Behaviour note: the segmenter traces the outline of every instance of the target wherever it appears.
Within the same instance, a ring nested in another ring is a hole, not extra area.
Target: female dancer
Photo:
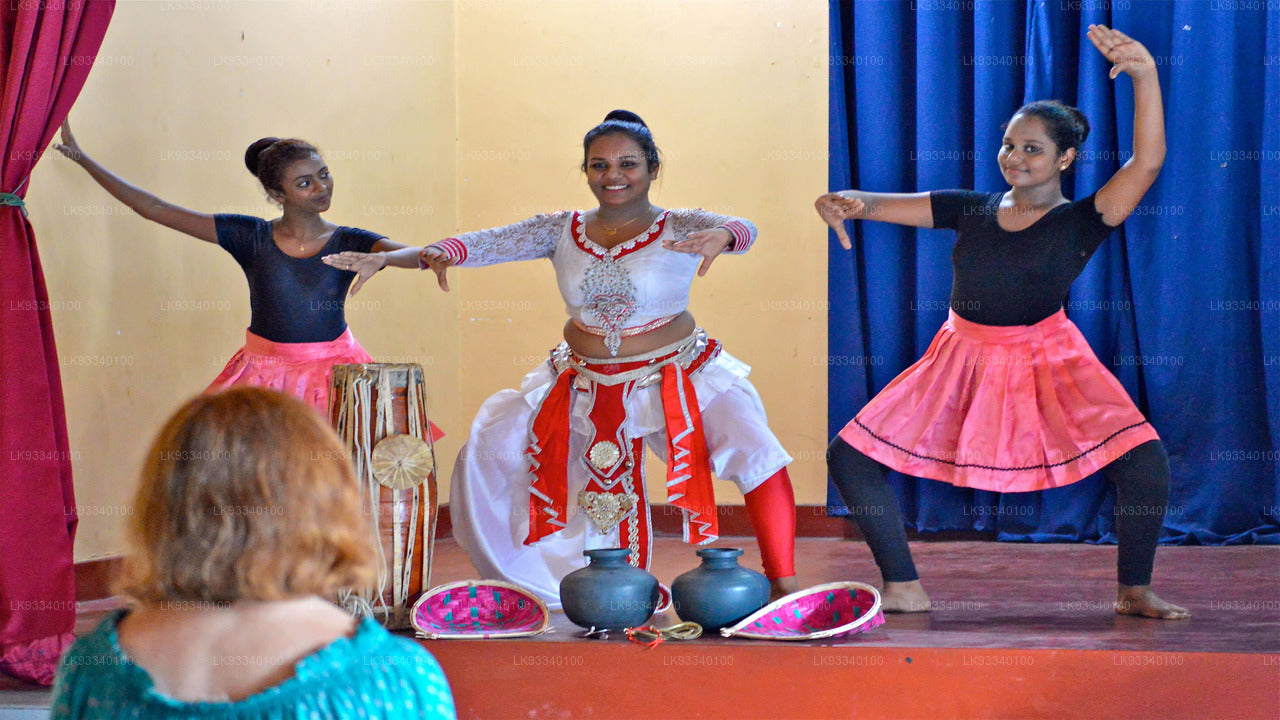
[[[406,247],[370,231],[336,225],[320,217],[332,201],[335,181],[316,147],[298,139],[264,138],[250,145],[245,154],[245,166],[261,183],[271,200],[282,207],[282,217],[270,221],[249,216],[225,214],[210,215],[178,207],[126,182],[97,163],[80,148],[68,124],[64,124],[56,149],[85,169],[107,192],[145,218],[226,249],[242,267],[249,283],[251,319],[244,344],[206,391],[214,391],[241,384],[269,387],[297,395],[327,416],[331,368],[333,364],[373,362],[352,335],[345,320],[345,295],[355,274],[323,264],[321,255],[346,250],[381,253]]]
[[[646,443],[667,462],[668,501],[684,511],[686,542],[711,543],[718,534],[711,472],[741,488],[775,594],[794,591],[794,498],[785,466],[792,460],[769,429],[760,397],[746,378],[750,369],[707,338],[686,308],[693,275],[703,275],[720,252],[744,252],[757,233],[751,222],[698,210],[663,210],[650,203],[649,188],[659,169],[659,154],[649,128],[632,112],[614,111],[584,137],[583,172],[600,206],[592,210],[545,214],[505,227],[462,234],[424,248],[371,256],[346,252],[325,261],[368,277],[386,265],[431,267],[447,291],[446,269],[453,265],[473,267],[508,261],[551,258],[570,317],[564,328],[565,342],[552,351],[550,360],[527,375],[520,390],[502,390],[483,404],[454,468],[451,505],[456,536],[481,574],[520,583],[557,605],[559,579],[583,565],[585,548],[629,547],[633,565],[648,568],[651,543],[650,510],[643,479],[643,448]]]
[[[1157,434],[1129,399],[1121,385],[1098,361],[1061,306],[1069,287],[1102,241],[1127,218],[1157,177],[1165,152],[1161,97],[1153,56],[1141,44],[1118,31],[1091,25],[1087,36],[1112,64],[1111,78],[1129,73],[1135,87],[1134,156],[1095,194],[1071,203],[1061,193],[1061,175],[1075,159],[1089,127],[1080,111],[1053,101],[1026,104],[1008,122],[998,160],[1010,191],[996,194],[956,191],[909,194],[870,193],[852,190],[824,195],[815,202],[819,213],[849,249],[844,219],[871,219],[912,226],[957,229],[951,312],[924,357],[891,382],[832,441],[828,454],[830,473],[868,543],[883,574],[885,611],[927,611],[930,602],[913,564],[894,495],[884,479],[885,464],[907,474],[995,492],[1029,491],[1067,485],[1101,469],[1117,487],[1116,527],[1119,543],[1117,613],[1172,619],[1189,617],[1189,612],[1154,595],[1149,584],[1170,485],[1168,459]]]

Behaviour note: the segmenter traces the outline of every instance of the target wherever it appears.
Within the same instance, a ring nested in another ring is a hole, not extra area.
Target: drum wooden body
[[[416,364],[351,364],[333,366],[329,416],[352,456],[365,510],[374,519],[381,561],[376,586],[346,590],[340,602],[358,615],[370,615],[391,629],[410,628],[410,610],[430,581],[438,507],[437,484],[430,426],[426,408],[422,367]]]

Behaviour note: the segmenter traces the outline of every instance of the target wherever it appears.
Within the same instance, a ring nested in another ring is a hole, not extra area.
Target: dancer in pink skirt
[[[80,149],[68,125],[64,125],[58,150],[84,168],[106,191],[145,218],[226,249],[242,267],[248,280],[252,315],[244,344],[206,391],[216,391],[235,385],[263,386],[296,395],[327,417],[330,377],[333,364],[373,362],[352,335],[345,320],[345,296],[356,274],[323,264],[321,256],[347,250],[381,253],[407,247],[370,231],[335,225],[320,216],[330,207],[335,182],[317,147],[297,139],[262,138],[246,150],[245,165],[258,178],[271,200],[282,207],[282,217],[272,220],[233,214],[208,215],[176,206],[132,185],[104,168]]]
[[[1122,71],[1132,76],[1135,98],[1133,157],[1096,193],[1073,203],[1062,196],[1061,175],[1075,160],[1089,128],[1081,112],[1055,101],[1035,101],[1018,110],[1007,124],[998,160],[1010,191],[992,194],[952,190],[913,194],[870,193],[852,190],[821,196],[815,207],[848,249],[845,219],[871,219],[916,227],[956,229],[951,312],[924,356],[885,387],[834,439],[827,453],[831,475],[870,547],[883,576],[885,611],[928,611],[930,602],[913,564],[895,497],[884,476],[886,468],[959,486],[1001,492],[1031,491],[1068,485],[1100,470],[1117,486],[1116,529],[1119,543],[1117,613],[1169,619],[1190,617],[1189,611],[1158,598],[1149,585],[1170,486],[1169,461],[1157,434],[1135,406],[1115,377],[1100,363],[1061,306],[1069,288],[1103,240],[1128,217],[1157,177],[1166,153],[1160,92],[1154,60],[1145,47],[1117,30],[1091,25],[1087,36],[1112,64],[1112,79]]]

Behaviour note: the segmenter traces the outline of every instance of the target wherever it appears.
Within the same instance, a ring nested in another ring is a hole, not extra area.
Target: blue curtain
[[[1003,123],[1024,102],[1052,97],[1080,107],[1093,129],[1063,190],[1070,197],[1083,197],[1105,183],[1132,151],[1133,92],[1129,78],[1108,79],[1109,66],[1084,35],[1090,23],[1119,28],[1145,44],[1157,60],[1165,103],[1168,153],[1160,178],[1128,221],[1103,245],[1071,289],[1067,312],[1160,433],[1170,457],[1174,484],[1161,542],[1189,544],[1280,543],[1280,28],[1276,3],[1209,0],[833,0],[830,4],[830,188],[900,192],[966,187],[991,192],[1007,189],[996,164]],[[922,354],[947,315],[954,233],[858,221],[851,253],[830,241],[829,428],[833,436],[877,391]],[[918,531],[995,531],[1002,540],[1114,542],[1111,489],[1099,474],[1066,488],[1030,493],[996,494],[892,474],[908,525]],[[833,488],[828,495],[833,514],[846,512]]]

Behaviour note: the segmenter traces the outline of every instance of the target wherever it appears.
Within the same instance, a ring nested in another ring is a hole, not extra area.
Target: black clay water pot
[[[762,574],[740,566],[737,561],[744,551],[736,548],[704,548],[696,551],[702,562],[700,566],[677,577],[672,585],[674,608],[682,621],[698,622],[707,631],[714,631],[734,624],[768,603],[770,591],[769,580]]]
[[[584,553],[589,559],[588,565],[565,576],[560,582],[560,596],[564,612],[570,621],[584,628],[620,630],[644,625],[653,614],[659,600],[658,583],[655,577],[644,570],[631,566],[627,561],[629,550],[625,548],[588,549]]]

